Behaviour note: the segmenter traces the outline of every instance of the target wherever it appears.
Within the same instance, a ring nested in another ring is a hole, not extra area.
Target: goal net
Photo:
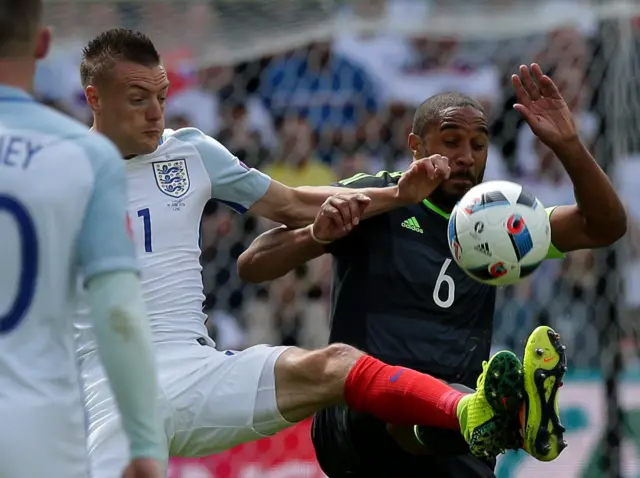
[[[217,138],[246,164],[260,168],[288,185],[320,185],[361,172],[405,169],[410,160],[406,140],[415,107],[433,93],[459,89],[482,102],[490,115],[492,136],[486,179],[510,179],[528,186],[547,205],[574,203],[572,186],[560,163],[532,134],[512,107],[515,100],[509,79],[521,63],[538,62],[557,83],[573,112],[581,135],[614,182],[627,205],[640,204],[640,6],[637,2],[570,0],[178,0],[45,0],[46,21],[54,27],[56,42],[51,57],[40,64],[35,88],[43,100],[89,122],[77,75],[82,44],[101,31],[118,25],[143,30],[157,43],[173,84],[167,107],[167,127],[195,126]],[[499,477],[558,476],[570,477],[637,476],[640,472],[640,359],[638,337],[640,310],[640,214],[629,206],[629,235],[612,249],[571,253],[565,261],[549,262],[521,286],[499,289],[493,340],[495,348],[509,348],[521,354],[528,333],[539,324],[549,324],[561,333],[569,348],[570,371],[561,393],[562,419],[568,429],[569,448],[553,463],[541,465],[521,454],[508,454],[498,462]],[[259,288],[242,284],[234,266],[239,253],[268,225],[253,217],[234,217],[223,207],[208,205],[203,222],[203,273],[211,332],[222,348],[240,348],[262,342],[318,347],[327,342],[330,259],[322,258],[282,279]],[[305,423],[272,440],[261,441],[203,461],[173,461],[173,477],[322,476],[314,464]]]

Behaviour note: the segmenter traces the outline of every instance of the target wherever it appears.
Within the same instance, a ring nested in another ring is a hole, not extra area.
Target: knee
[[[315,379],[325,385],[337,383],[343,384],[352,368],[364,353],[349,345],[339,343],[332,344],[325,348],[318,351],[315,357],[310,357],[312,362],[312,368],[314,368],[317,374]]]
[[[294,353],[286,354],[282,357],[282,366],[286,371],[287,376],[305,388],[310,387],[316,390],[318,394],[322,395],[327,402],[340,403],[343,397],[344,383],[351,369],[364,353],[351,346],[344,344],[332,344],[325,348],[313,351],[308,351],[296,348]]]

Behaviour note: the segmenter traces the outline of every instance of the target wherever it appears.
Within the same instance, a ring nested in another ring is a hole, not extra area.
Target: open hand
[[[562,146],[578,139],[578,135],[573,116],[565,101],[554,82],[546,75],[542,71],[538,64],[533,63],[530,68],[524,65],[520,66],[519,75],[512,75],[512,83],[515,89],[518,103],[513,106],[524,118],[535,135],[550,148],[555,151]]]
[[[406,172],[403,174],[398,183],[398,194],[403,202],[407,204],[416,204],[429,197],[434,190],[439,186],[441,182],[449,178],[450,173],[449,160],[445,157],[435,153],[434,155],[414,161]]]
[[[353,228],[359,224],[362,215],[370,203],[370,198],[362,193],[346,193],[344,194],[338,194],[330,197],[324,202],[319,211],[314,222],[310,227],[314,238],[319,241],[329,243],[346,236]]]

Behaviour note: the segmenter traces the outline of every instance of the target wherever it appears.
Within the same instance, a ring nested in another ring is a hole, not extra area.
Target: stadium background
[[[410,159],[405,143],[414,108],[428,96],[444,90],[458,89],[480,100],[490,113],[493,136],[486,179],[506,178],[525,184],[547,205],[573,202],[572,188],[559,163],[535,139],[511,107],[514,101],[508,79],[520,63],[539,62],[558,84],[576,116],[581,134],[617,185],[627,205],[631,222],[627,239],[609,251],[572,253],[566,261],[546,264],[531,279],[516,287],[500,288],[493,345],[521,352],[528,333],[538,324],[549,324],[561,333],[569,346],[571,365],[561,401],[570,446],[556,462],[544,465],[529,459],[523,453],[506,455],[499,462],[498,477],[625,477],[640,477],[640,356],[638,344],[640,296],[640,217],[632,206],[640,197],[640,122],[640,4],[613,1],[561,0],[280,0],[154,1],[45,0],[47,22],[53,26],[57,42],[50,58],[39,65],[36,87],[40,99],[84,121],[90,121],[79,82],[78,67],[83,42],[103,30],[117,26],[137,28],[150,35],[160,48],[173,85],[167,108],[167,127],[195,126],[217,138],[249,166],[257,167],[290,186],[319,185],[360,172],[404,169]],[[325,344],[328,332],[328,297],[330,258],[322,258],[280,280],[260,287],[240,283],[235,270],[236,257],[269,224],[253,217],[238,217],[213,202],[206,208],[203,223],[203,273],[210,332],[222,348],[239,349],[262,342],[318,347]],[[267,440],[237,448],[221,456],[171,462],[170,478],[320,477],[308,439],[308,424],[302,424]]]

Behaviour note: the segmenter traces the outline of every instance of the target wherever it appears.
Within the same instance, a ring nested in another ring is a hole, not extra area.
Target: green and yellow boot
[[[483,362],[483,372],[478,378],[476,392],[463,397],[458,404],[457,413],[460,423],[461,432],[469,445],[470,452],[475,456],[486,458],[494,458],[511,446],[507,439],[509,435],[509,428],[513,422],[513,417],[517,417],[524,403],[523,386],[523,365],[516,355],[509,351],[499,351],[487,362]]]
[[[558,392],[567,369],[566,346],[560,343],[560,335],[548,326],[542,326],[535,329],[528,339],[524,355],[524,384],[525,396],[524,405],[521,411],[520,418],[523,436],[523,449],[540,461],[551,461],[558,457],[567,445],[563,435],[566,430],[559,421]]]

